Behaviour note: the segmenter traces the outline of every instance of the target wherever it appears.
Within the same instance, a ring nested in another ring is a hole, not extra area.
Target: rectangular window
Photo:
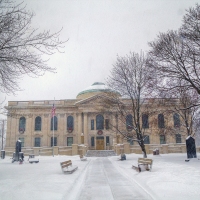
[[[129,138],[128,140],[127,138],[127,142],[131,145],[135,144],[133,143],[133,139]]]
[[[67,146],[72,146],[73,142],[73,137],[67,137]]]
[[[106,136],[106,146],[109,146],[110,144],[109,136]]]
[[[166,144],[165,135],[160,135],[160,144]]]
[[[42,138],[35,138],[34,146],[36,147],[40,147],[40,139]]]
[[[109,119],[105,119],[105,122],[106,130],[110,129],[109,128]]]
[[[163,114],[159,114],[158,117],[158,127],[161,128],[165,128],[164,114],[163,116]]]
[[[144,144],[150,144],[150,140],[148,135],[144,135]]]
[[[94,147],[95,145],[94,141],[94,137],[91,137],[91,146]]]
[[[57,146],[57,137],[54,137],[54,146]],[[53,146],[53,137],[51,137],[51,146]]]
[[[181,139],[181,135],[180,134],[176,134],[176,143],[182,143]]]
[[[54,131],[58,130],[58,120],[56,116],[55,116],[51,118],[51,130],[55,130]]]
[[[174,127],[177,128],[181,127],[180,126],[180,118],[179,114],[175,113],[173,116],[174,123]]]
[[[24,138],[19,138],[19,139],[21,142],[21,147],[24,147]]]
[[[94,119],[92,119],[91,122],[91,130],[94,130]]]

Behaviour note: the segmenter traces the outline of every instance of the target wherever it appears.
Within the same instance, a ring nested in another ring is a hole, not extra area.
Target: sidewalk
[[[108,158],[98,158],[96,159],[91,161],[86,172],[82,188],[78,195],[77,200],[90,200],[88,199],[97,200],[106,200],[104,199],[113,200],[147,200],[151,199],[149,195],[144,191],[139,186],[133,182],[132,182],[125,177],[121,174],[119,172],[111,162]]]

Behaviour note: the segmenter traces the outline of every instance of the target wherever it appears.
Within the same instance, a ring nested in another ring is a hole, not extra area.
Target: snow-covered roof
[[[101,82],[96,82],[94,83],[90,86],[84,89],[83,91],[79,92],[77,96],[87,93],[102,92],[113,92],[117,93],[117,92],[109,88],[108,86]]]

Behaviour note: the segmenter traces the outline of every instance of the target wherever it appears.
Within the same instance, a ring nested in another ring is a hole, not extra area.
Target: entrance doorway
[[[104,137],[102,136],[97,136],[96,139],[96,150],[104,150]]]

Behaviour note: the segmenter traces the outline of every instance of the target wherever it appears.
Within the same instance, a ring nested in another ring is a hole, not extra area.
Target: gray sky
[[[179,29],[186,8],[194,7],[198,0],[24,0],[27,8],[33,11],[37,15],[33,18],[32,25],[42,30],[48,29],[54,32],[63,27],[60,37],[61,40],[70,40],[65,44],[64,53],[61,54],[57,53],[52,56],[48,62],[49,66],[57,68],[57,74],[47,73],[42,77],[36,78],[32,78],[25,76],[19,82],[23,91],[17,92],[16,96],[1,94],[0,99],[3,99],[6,95],[6,101],[17,101],[55,99],[70,99],[75,98],[80,91],[98,81],[104,82],[108,76],[113,64],[115,63],[117,54],[122,57],[132,51],[137,52],[149,50],[148,43],[156,38],[159,32],[165,32],[171,29]],[[21,3],[21,0],[16,1]]]

